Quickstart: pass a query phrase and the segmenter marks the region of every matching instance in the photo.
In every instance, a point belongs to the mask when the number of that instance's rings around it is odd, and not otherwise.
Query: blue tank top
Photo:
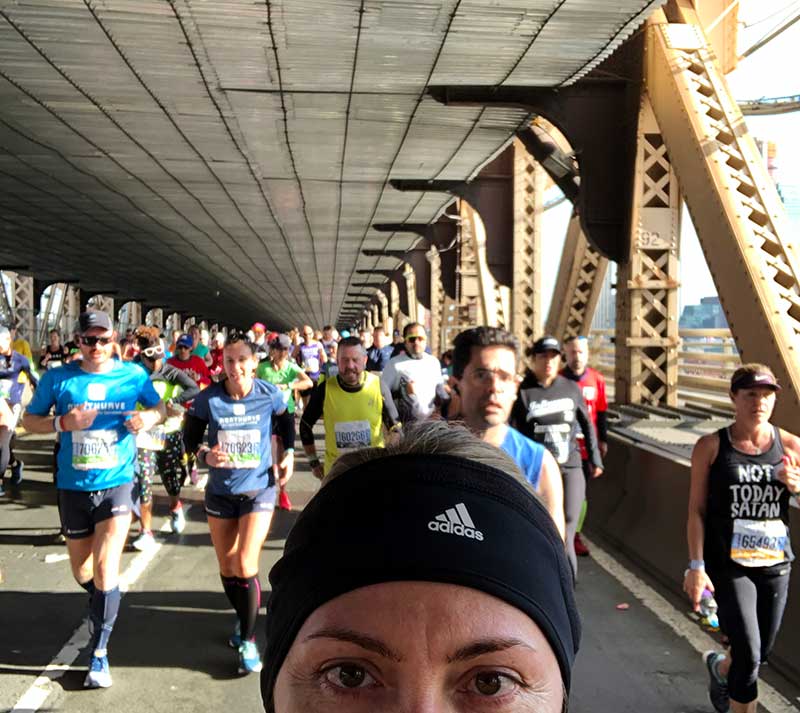
[[[538,489],[542,461],[545,450],[544,446],[528,438],[509,426],[500,448],[507,453],[516,463],[529,482]]]

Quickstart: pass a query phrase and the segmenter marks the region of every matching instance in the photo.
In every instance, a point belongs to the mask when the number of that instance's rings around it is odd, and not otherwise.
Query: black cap
[[[558,339],[550,335],[545,335],[534,342],[532,350],[534,354],[544,353],[548,351],[553,351],[561,353],[561,345]]]
[[[759,387],[767,388],[777,392],[782,389],[772,374],[767,372],[748,372],[750,371],[739,374],[734,374],[730,388],[733,393],[741,389],[745,389]]]
[[[80,314],[79,319],[79,324],[80,332],[84,333],[93,328],[99,328],[108,331],[113,331],[113,325],[109,316],[105,312],[99,311],[88,311]]]
[[[279,334],[271,340],[269,344],[270,348],[277,349],[290,349],[292,343],[290,338],[285,334]]]

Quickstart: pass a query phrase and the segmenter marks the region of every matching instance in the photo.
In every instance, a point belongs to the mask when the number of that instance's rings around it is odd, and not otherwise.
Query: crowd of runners
[[[432,355],[424,325],[412,322],[391,336],[380,327],[355,333],[306,325],[279,334],[256,322],[247,331],[211,334],[197,327],[168,336],[145,324],[128,330],[120,340],[107,313],[92,310],[81,314],[77,331],[65,344],[53,330],[35,363],[29,345],[0,326],[0,491],[23,484],[23,463],[14,455],[13,440],[19,426],[30,433],[55,434],[54,473],[61,527],[75,581],[87,591],[92,653],[85,686],[110,687],[109,642],[120,605],[120,559],[126,544],[143,551],[153,546],[153,482],[158,477],[168,495],[170,531],[179,536],[187,526],[180,494],[187,481],[198,483],[198,466],[207,470],[205,509],[223,590],[237,616],[229,640],[241,674],[260,672],[267,710],[299,710],[305,700],[285,677],[283,663],[305,655],[292,641],[338,596],[353,597],[354,613],[370,606],[362,590],[388,583],[408,585],[374,598],[377,615],[362,618],[379,629],[412,591],[424,601],[431,593],[412,583],[435,582],[468,609],[472,600],[455,597],[453,584],[494,596],[527,618],[552,653],[557,686],[547,710],[561,710],[581,632],[571,593],[578,582],[578,558],[590,554],[579,533],[586,510],[587,481],[602,476],[608,447],[607,405],[603,375],[589,366],[588,342],[581,336],[562,342],[548,334],[525,346],[505,329],[480,326],[459,333],[444,355]],[[730,390],[736,417],[730,427],[701,438],[693,452],[687,537],[689,561],[684,587],[695,610],[713,592],[728,648],[705,655],[715,710],[756,711],[758,673],[775,640],[787,598],[792,549],[789,534],[788,500],[800,492],[800,439],[769,424],[780,387],[768,366],[750,363],[734,372]],[[261,600],[259,560],[275,507],[289,509],[297,436],[312,473],[324,483],[290,535],[284,556],[272,572],[265,667],[255,641]],[[344,661],[326,672],[325,686],[350,692],[381,676],[353,659],[354,636],[310,635],[337,641],[327,653]],[[447,494],[434,518],[425,517],[417,548],[384,542],[389,522],[405,519],[421,497],[438,503],[441,489]],[[513,677],[488,668],[472,682],[471,695],[496,699]],[[537,575],[475,549],[483,542],[495,553],[501,537],[509,552],[524,551],[521,562],[544,561]],[[352,563],[334,565],[332,553],[358,542],[365,552]],[[371,496],[378,525],[371,530],[360,499]],[[401,630],[391,630],[401,648],[409,643]],[[313,430],[321,421],[325,435],[319,446]],[[348,631],[346,610],[338,630]]]

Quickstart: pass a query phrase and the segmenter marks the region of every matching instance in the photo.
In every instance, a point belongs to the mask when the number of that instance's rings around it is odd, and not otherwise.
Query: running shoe
[[[241,634],[241,629],[240,622],[237,618],[233,634],[229,637],[228,641],[228,645],[232,648],[239,649],[242,643]]]
[[[23,473],[24,463],[16,458],[14,465],[11,466],[11,476],[10,481],[11,485],[16,486],[20,485],[23,479]]]
[[[109,688],[112,684],[112,679],[107,656],[98,656],[92,655],[90,663],[89,670],[85,679],[84,684],[84,688]]]
[[[184,530],[186,525],[186,521],[183,507],[181,506],[170,512],[170,521],[171,529],[174,534],[181,534]]]
[[[262,664],[261,659],[254,641],[243,641],[239,647],[239,666],[238,671],[240,674],[257,673],[262,670]]]
[[[282,489],[279,494],[278,503],[279,508],[284,510],[291,511],[292,507],[292,504],[286,491]]]
[[[141,552],[149,551],[156,546],[156,542],[152,532],[140,532],[139,536],[134,539],[132,543],[132,547]]]
[[[576,555],[581,557],[585,557],[589,556],[590,552],[588,548],[581,538],[580,533],[576,533],[574,539],[574,547]]]
[[[712,705],[718,713],[728,713],[730,706],[730,702],[727,683],[720,675],[718,669],[718,665],[726,658],[724,653],[711,650],[704,653],[703,658],[709,674],[709,698]]]

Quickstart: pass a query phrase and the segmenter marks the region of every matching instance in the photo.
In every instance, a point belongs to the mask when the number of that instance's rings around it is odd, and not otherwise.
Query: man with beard
[[[377,376],[365,371],[367,356],[359,337],[346,337],[340,341],[337,353],[338,375],[321,382],[313,392],[300,422],[300,438],[314,475],[321,479],[341,454],[365,447],[380,447],[384,445],[383,426],[393,432],[400,428],[396,413],[382,398],[380,381]],[[325,429],[325,455],[324,468],[318,457],[314,441],[313,427],[322,415]]]

